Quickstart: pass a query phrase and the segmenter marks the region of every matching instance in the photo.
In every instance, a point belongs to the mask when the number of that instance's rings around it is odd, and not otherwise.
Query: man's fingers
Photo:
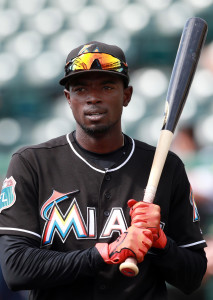
[[[132,218],[132,225],[136,225],[138,227],[145,227],[143,228],[152,227],[158,227],[160,223],[160,214],[153,216],[150,217],[145,215],[136,215],[136,216]]]

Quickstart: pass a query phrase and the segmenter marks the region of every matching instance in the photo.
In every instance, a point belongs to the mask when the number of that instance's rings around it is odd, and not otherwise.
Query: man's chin
[[[90,127],[82,126],[81,124],[81,127],[85,133],[89,135],[90,136],[92,136],[97,137],[102,136],[108,132],[109,132],[109,131],[111,127],[112,126],[98,126]]]

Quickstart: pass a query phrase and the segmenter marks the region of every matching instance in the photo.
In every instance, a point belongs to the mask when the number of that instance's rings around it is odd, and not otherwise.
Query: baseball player
[[[65,76],[60,80],[60,84],[65,87],[64,93],[76,121],[76,131],[38,145],[24,147],[13,154],[2,189],[0,199],[0,257],[1,265],[6,282],[12,290],[30,290],[29,299],[34,300],[84,299],[149,300],[167,299],[166,282],[180,289],[185,293],[191,293],[199,287],[206,269],[205,243],[199,225],[199,216],[190,185],[182,162],[173,152],[169,153],[158,188],[154,204],[142,203],[143,196],[154,154],[155,148],[143,142],[133,139],[122,132],[121,123],[122,110],[130,102],[133,89],[129,84],[128,66],[123,51],[116,46],[93,41],[71,51],[66,59]],[[139,273],[136,277],[125,276],[119,272],[119,264],[129,257],[133,257],[138,261]]]

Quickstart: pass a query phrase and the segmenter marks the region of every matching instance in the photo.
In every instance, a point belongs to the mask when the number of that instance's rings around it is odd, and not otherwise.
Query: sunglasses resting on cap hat
[[[118,47],[114,45],[110,45],[94,41],[87,44],[79,46],[79,47],[74,49],[68,54],[65,67],[65,74],[63,78],[58,82],[63,86],[74,76],[81,73],[86,72],[97,72],[101,71],[108,72],[121,76],[128,85],[129,81],[128,70],[128,65],[127,65],[125,56],[122,50]]]

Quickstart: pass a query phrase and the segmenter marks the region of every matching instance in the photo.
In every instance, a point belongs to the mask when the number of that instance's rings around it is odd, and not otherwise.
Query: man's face
[[[69,93],[65,91],[65,93],[77,124],[77,130],[79,125],[88,135],[101,135],[112,130],[121,129],[121,118],[123,106],[127,106],[131,98],[132,91],[132,87],[125,88],[122,79],[115,75],[99,72],[92,73],[77,76],[71,83]]]

